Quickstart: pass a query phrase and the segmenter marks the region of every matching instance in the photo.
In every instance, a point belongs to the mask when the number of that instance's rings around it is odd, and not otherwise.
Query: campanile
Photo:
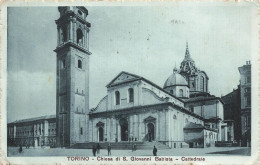
[[[74,7],[58,7],[60,14],[59,19],[55,21],[57,25],[58,36],[57,42],[57,46],[55,50],[57,57],[56,100],[56,110],[57,146],[64,147],[70,146],[76,143],[88,142],[88,125],[89,101],[89,55],[91,54],[89,50],[89,31],[91,24],[86,21],[88,13],[88,10],[84,7],[72,6]]]

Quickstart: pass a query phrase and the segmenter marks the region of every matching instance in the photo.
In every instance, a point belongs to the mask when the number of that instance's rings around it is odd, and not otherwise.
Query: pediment
[[[98,127],[104,127],[104,123],[99,121],[96,125]]]
[[[151,116],[148,117],[143,120],[146,122],[155,121],[157,119]]]
[[[124,72],[122,72],[114,78],[107,86],[108,87],[113,86],[118,84],[122,84],[122,83],[131,81],[140,79],[141,77],[130,73]]]

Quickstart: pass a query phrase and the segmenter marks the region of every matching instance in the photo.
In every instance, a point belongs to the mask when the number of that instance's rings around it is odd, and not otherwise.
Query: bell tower
[[[56,21],[58,34],[57,45],[55,50],[57,58],[56,100],[56,126],[57,130],[56,134],[57,138],[57,145],[61,147],[67,147],[74,144],[88,141],[88,123],[89,103],[89,55],[91,54],[89,51],[89,31],[91,24],[86,21],[88,10],[84,7],[72,6],[74,7],[58,7],[60,14],[60,18]]]

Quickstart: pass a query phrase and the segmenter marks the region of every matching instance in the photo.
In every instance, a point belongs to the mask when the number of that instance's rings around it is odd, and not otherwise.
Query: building
[[[223,102],[220,98],[210,94],[208,87],[209,79],[206,72],[199,70],[195,65],[195,61],[191,58],[187,42],[185,56],[181,64],[180,69],[174,68],[172,73],[165,81],[163,88],[144,77],[123,71],[119,74],[107,84],[107,93],[94,109],[89,110],[89,54],[90,56],[88,36],[90,25],[86,20],[88,13],[86,8],[73,6],[75,7],[59,7],[60,17],[56,22],[58,31],[58,40],[56,49],[54,50],[57,54],[57,87],[56,98],[57,102],[56,111],[56,145],[59,147],[70,147],[82,143],[97,142],[101,143],[106,142],[114,143],[155,141],[161,142],[169,147],[177,148],[188,147],[205,147],[214,146],[217,141],[228,141],[228,123],[224,121]]]
[[[250,61],[247,61],[246,64],[238,68],[238,69],[240,73],[240,82],[237,89],[233,91],[222,97],[222,99],[224,102],[224,111],[225,121],[229,121],[229,123],[233,122],[234,124],[234,138],[237,142],[241,142],[241,146],[246,146],[250,147],[251,145],[251,91],[251,66]]]
[[[16,121],[8,124],[7,134],[8,142],[7,140],[8,145],[16,145],[21,144],[26,146],[27,145],[36,147],[45,146],[56,146],[56,115],[52,115],[48,116],[44,116],[40,117],[21,120]]]
[[[57,55],[57,84],[56,97],[57,135],[57,146],[69,146],[77,142],[83,142],[88,141],[88,135],[87,137],[88,127],[89,99],[89,54],[90,56],[88,36],[91,24],[86,21],[88,10],[84,7],[75,7],[58,7],[60,14],[60,18],[56,20],[58,35],[58,40],[56,49],[54,50]]]
[[[221,97],[221,98],[225,104],[224,105],[224,119],[225,121],[229,121],[229,123],[234,125],[234,130],[232,130],[232,127],[230,127],[230,129],[228,133],[228,140],[231,141],[233,139],[238,142],[240,142],[241,138],[241,110],[240,103],[241,105],[240,94],[240,86],[238,86],[238,88],[233,90],[233,91],[224,96]],[[235,131],[234,132],[234,137],[232,137],[232,131]]]
[[[242,141],[242,146],[251,146],[251,65],[250,61],[247,61],[246,64],[238,68],[240,73],[240,89],[241,107],[241,115]]]

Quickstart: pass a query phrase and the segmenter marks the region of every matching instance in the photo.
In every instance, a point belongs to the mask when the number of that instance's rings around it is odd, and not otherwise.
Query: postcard
[[[8,2],[2,4],[1,29],[1,65],[1,162],[13,164],[186,164],[254,164],[258,159],[258,126],[259,120],[258,104],[259,76],[258,72],[259,34],[259,18],[258,3],[245,1],[223,1],[202,2],[196,1],[126,2],[48,2],[31,2],[26,3]]]

